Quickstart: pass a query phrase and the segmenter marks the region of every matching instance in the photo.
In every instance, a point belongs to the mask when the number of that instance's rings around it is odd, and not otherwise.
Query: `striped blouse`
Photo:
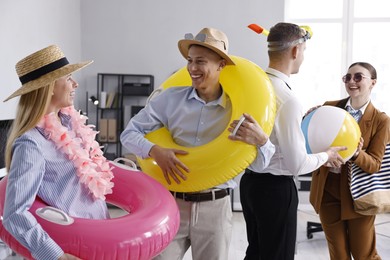
[[[87,188],[79,182],[79,178],[76,174],[76,169],[72,161],[70,161],[64,153],[56,149],[55,144],[46,137],[43,129],[37,128],[33,128],[15,140],[10,170],[8,174],[8,180],[3,218],[3,225],[17,240],[29,250],[35,259],[58,259],[64,252],[48,235],[37,222],[35,218],[28,210],[34,201],[36,196],[38,196],[49,205],[60,209],[74,217],[97,219],[104,219],[109,217],[107,207],[105,201],[93,199]],[[71,130],[70,116],[59,113],[63,125]]]

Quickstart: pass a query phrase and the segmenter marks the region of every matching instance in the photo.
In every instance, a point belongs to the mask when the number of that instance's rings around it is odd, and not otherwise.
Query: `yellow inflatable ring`
[[[165,186],[168,190],[179,192],[193,192],[208,189],[223,183],[237,175],[252,163],[257,154],[256,147],[237,141],[228,140],[229,130],[227,125],[225,130],[215,139],[207,144],[195,147],[185,147],[177,145],[166,128],[161,128],[146,135],[145,137],[152,142],[164,147],[174,148],[189,151],[188,155],[180,156],[180,160],[191,170],[187,175],[187,180],[178,184],[174,181],[169,185],[166,181],[160,168],[152,158],[145,159],[137,158],[142,171],[152,177]],[[276,102],[273,87],[267,75],[259,66],[252,62],[241,57],[231,56],[236,66],[226,66],[222,71],[220,77],[220,82],[232,103],[232,112],[231,121],[238,119],[245,112],[253,116],[267,134],[271,133],[273,127],[276,110]],[[191,86],[192,82],[186,67],[183,67],[165,81],[162,85],[163,89],[175,86]]]

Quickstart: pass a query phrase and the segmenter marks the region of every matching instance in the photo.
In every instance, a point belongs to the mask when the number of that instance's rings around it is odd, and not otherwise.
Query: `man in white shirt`
[[[270,136],[270,140],[275,146],[275,153],[271,159],[270,164],[264,170],[260,171],[248,167],[240,182],[240,196],[247,228],[248,246],[245,259],[257,259],[281,260],[294,259],[296,235],[298,196],[294,176],[308,173],[327,163],[333,166],[342,164],[343,160],[338,151],[346,149],[345,147],[333,147],[324,152],[316,154],[306,154],[305,141],[301,128],[301,123],[304,113],[302,106],[292,91],[289,76],[298,72],[303,61],[306,42],[311,36],[309,32],[294,24],[286,23],[279,23],[272,27],[267,39],[268,43],[269,66],[266,71],[275,89],[277,108],[274,127]]]

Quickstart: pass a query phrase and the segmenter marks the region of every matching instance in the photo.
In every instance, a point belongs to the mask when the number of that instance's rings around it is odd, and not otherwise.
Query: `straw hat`
[[[179,40],[178,45],[179,49],[184,58],[187,58],[188,56],[189,47],[194,44],[202,46],[210,49],[220,55],[224,59],[225,59],[228,65],[234,65],[234,63],[228,55],[228,40],[226,35],[221,31],[216,29],[210,28],[203,28],[195,37],[190,33],[185,34],[185,39]]]
[[[4,101],[4,102],[15,97],[25,94],[43,87],[60,78],[78,70],[92,63],[94,61],[87,61],[75,64],[69,64],[69,63],[64,54],[58,46],[51,45],[28,56],[18,62],[15,67],[19,78],[22,84],[22,86],[7,98]]]

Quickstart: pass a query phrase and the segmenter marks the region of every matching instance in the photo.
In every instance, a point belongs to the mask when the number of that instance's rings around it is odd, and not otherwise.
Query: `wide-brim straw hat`
[[[94,61],[86,61],[75,64],[70,64],[64,54],[59,47],[55,45],[51,45],[32,54],[19,61],[15,66],[17,74],[22,84],[23,85],[3,101],[5,102],[15,97],[22,95],[46,86],[56,80],[81,69],[92,63]]]
[[[195,37],[190,33],[185,34],[185,39],[179,40],[178,47],[183,57],[187,59],[188,55],[189,47],[194,44],[202,46],[212,50],[222,57],[225,61],[226,59],[227,65],[234,65],[234,63],[228,54],[228,49],[229,45],[227,37],[222,31],[212,28],[203,28]]]

